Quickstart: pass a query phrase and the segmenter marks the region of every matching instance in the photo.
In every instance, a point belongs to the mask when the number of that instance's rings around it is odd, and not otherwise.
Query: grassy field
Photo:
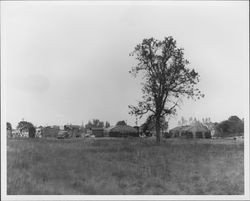
[[[172,139],[165,140],[160,146],[156,146],[153,139],[67,139],[63,140],[51,139],[8,139],[7,146],[7,193],[11,195],[15,194],[20,195],[63,194],[88,195],[131,194],[129,195],[151,194],[174,195],[213,195],[244,194],[244,185],[243,142],[236,140],[218,140],[202,139],[198,140]]]

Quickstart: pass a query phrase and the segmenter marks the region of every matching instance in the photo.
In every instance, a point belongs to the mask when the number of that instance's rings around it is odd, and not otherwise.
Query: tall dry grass
[[[139,194],[192,195],[213,195],[218,194],[223,195],[244,193],[244,184],[243,143],[238,141],[228,140],[207,140],[209,139],[193,140],[169,139],[163,142],[160,146],[156,146],[154,141],[147,139],[86,139],[69,139],[65,140],[49,139],[8,139],[7,162],[7,193],[12,195],[15,194],[21,195],[28,194],[38,195],[39,194],[84,194],[93,195],[97,194],[101,195],[118,194]]]

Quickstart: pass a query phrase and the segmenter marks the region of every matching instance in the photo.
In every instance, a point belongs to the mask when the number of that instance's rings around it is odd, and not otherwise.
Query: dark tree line
[[[89,122],[85,125],[85,129],[98,128],[106,128],[110,127],[110,124],[107,120],[104,124],[104,122],[99,120],[100,119],[94,119],[91,121],[87,121]]]

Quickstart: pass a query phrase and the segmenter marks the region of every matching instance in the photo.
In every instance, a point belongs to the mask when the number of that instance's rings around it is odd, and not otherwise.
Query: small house
[[[92,128],[92,134],[96,137],[104,137],[104,129],[102,128]]]
[[[20,130],[18,129],[14,129],[16,130],[12,130],[12,136],[13,138],[17,138],[20,137]]]
[[[28,138],[29,136],[29,132],[28,128],[24,128],[20,129],[12,130],[12,137],[15,138]]]
[[[23,128],[20,128],[20,137],[24,138],[28,138],[29,136],[29,128],[25,127],[21,127]]]

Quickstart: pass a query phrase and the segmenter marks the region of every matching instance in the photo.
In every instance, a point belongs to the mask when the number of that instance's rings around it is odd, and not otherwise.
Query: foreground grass
[[[243,142],[228,140],[190,140],[172,139],[166,140],[159,146],[155,146],[154,140],[146,139],[114,139],[110,140],[100,139],[79,139],[58,140],[56,139],[22,139],[24,140],[9,139],[7,150],[7,193],[20,195],[27,194],[39,195],[40,194],[85,194],[92,195],[97,194],[101,195],[116,194],[154,194],[177,195],[185,194],[187,195],[244,194],[244,185]]]

